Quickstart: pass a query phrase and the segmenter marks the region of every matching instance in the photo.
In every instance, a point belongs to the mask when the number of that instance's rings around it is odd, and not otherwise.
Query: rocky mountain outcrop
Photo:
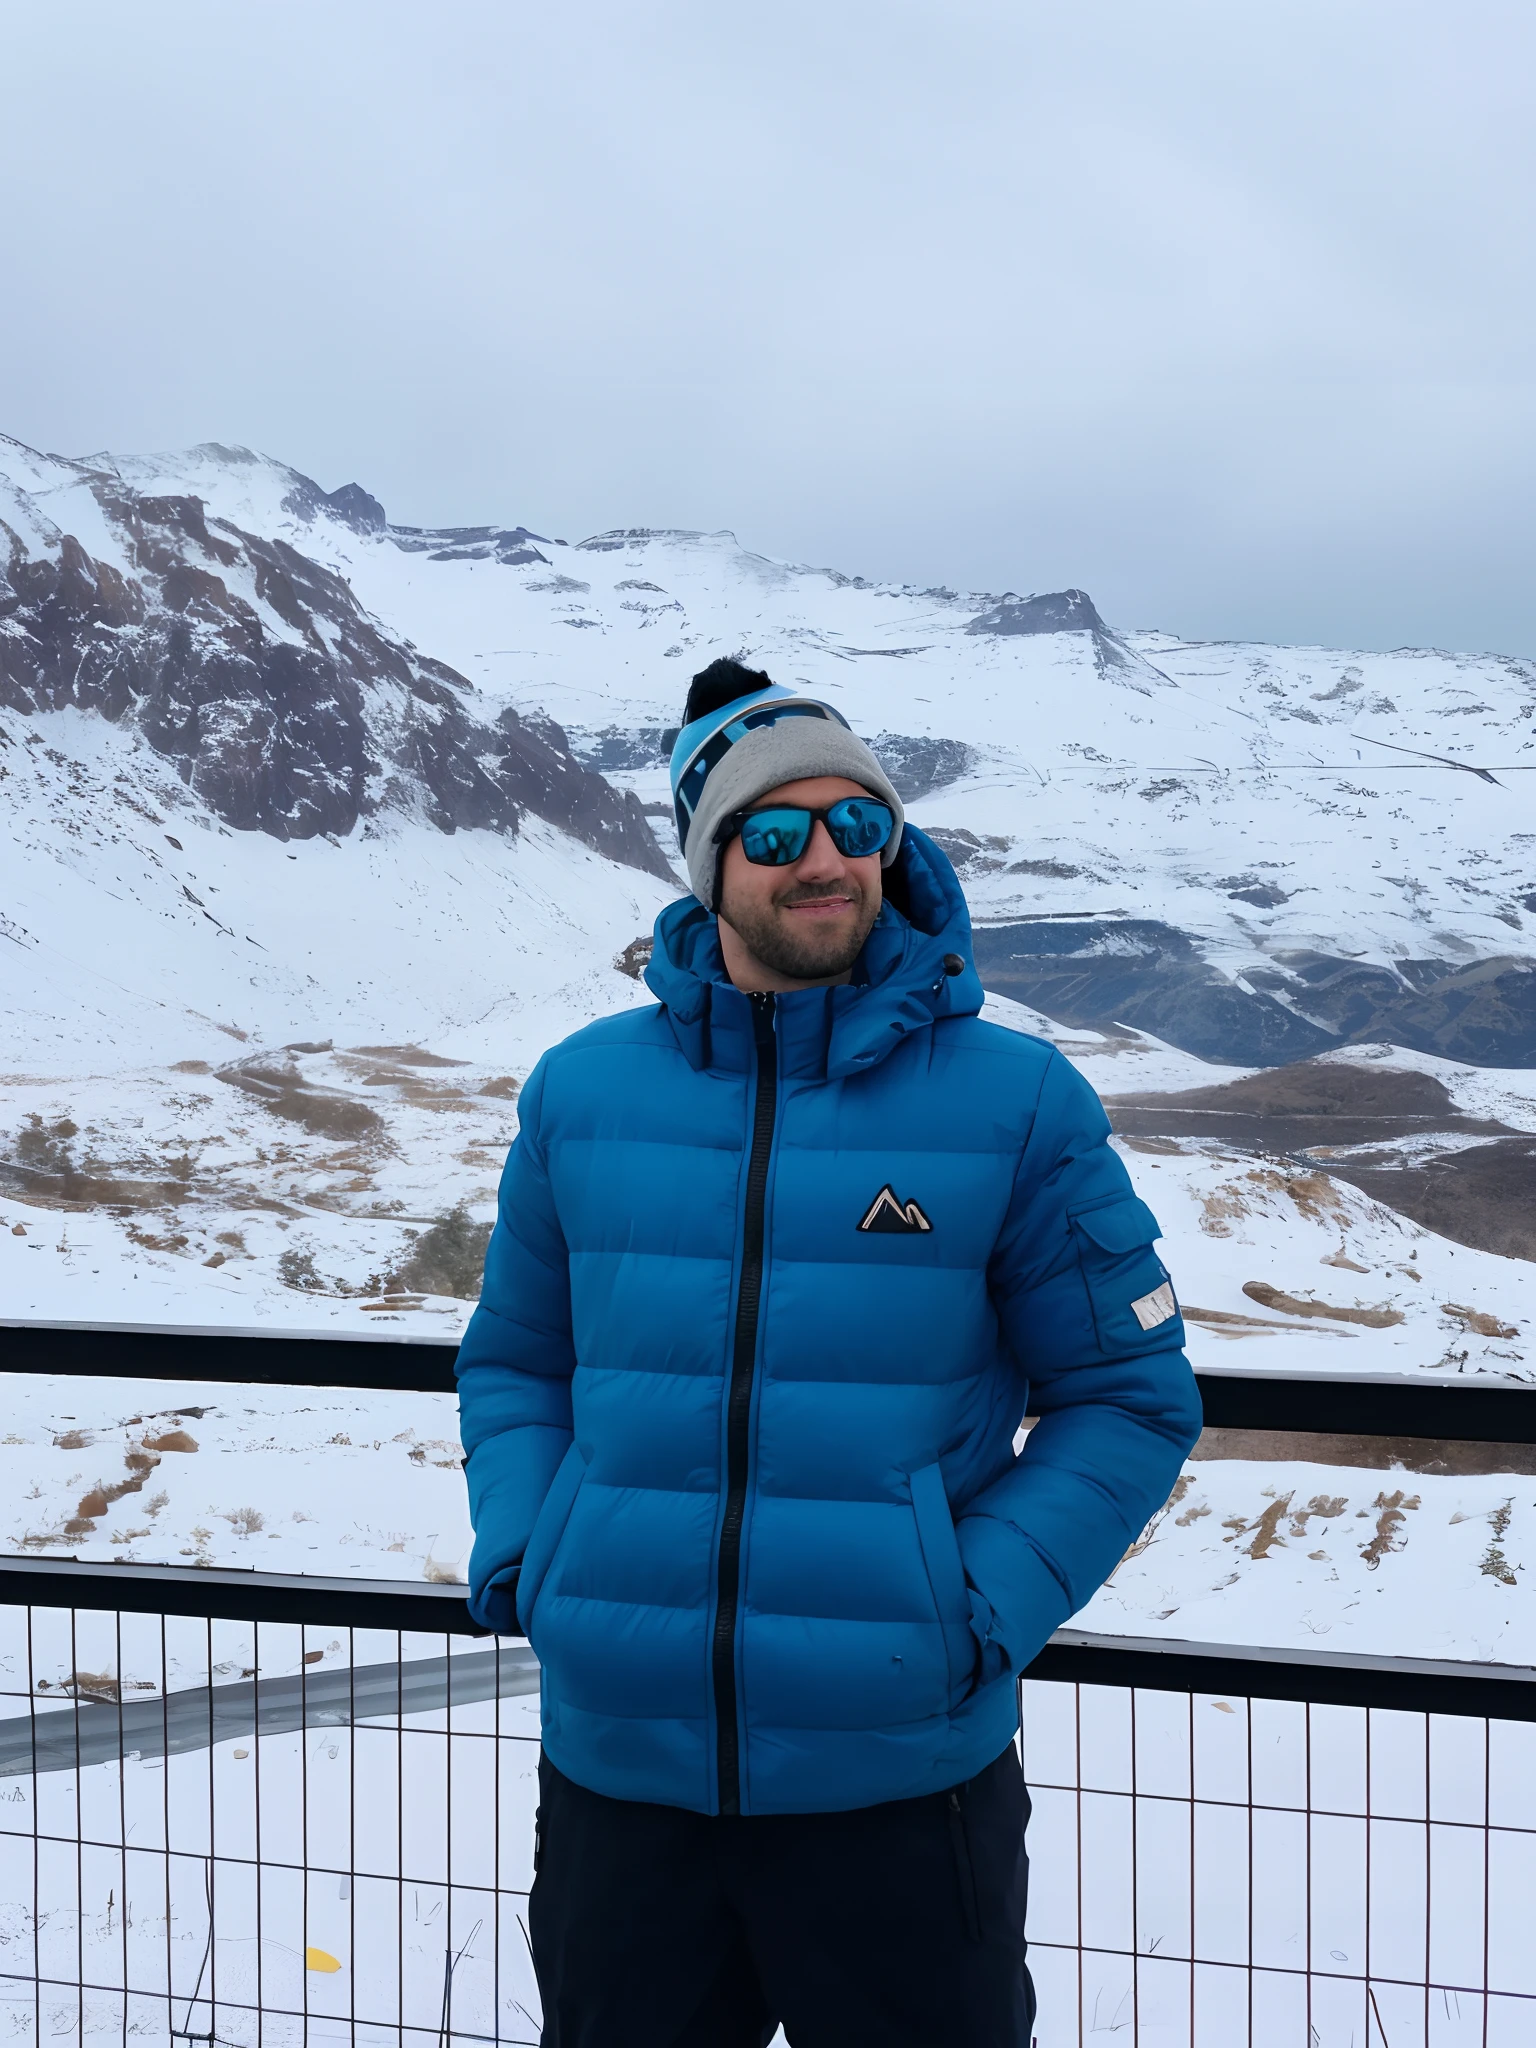
[[[1105,631],[1104,623],[1089,595],[1078,588],[1038,595],[1022,600],[1006,598],[973,620],[965,630],[970,634],[989,634],[1007,636],[1082,630]]]
[[[1105,624],[1088,592],[1074,588],[1060,592],[1040,594],[1022,600],[1007,596],[971,620],[964,630],[968,634],[1007,638],[1065,633],[1084,633],[1089,636],[1098,674],[1147,696],[1170,679],[1129,646],[1123,638]]]
[[[525,813],[543,818],[608,856],[666,878],[671,873],[638,803],[574,757],[559,726],[504,708],[487,717],[466,678],[389,630],[361,606],[347,581],[289,543],[210,516],[199,497],[139,490],[113,471],[18,452],[21,477],[3,475],[9,444],[0,444],[0,705],[26,714],[77,709],[134,727],[226,825],[290,840],[349,833],[362,819],[387,807],[421,816],[445,832],[475,826],[513,835]],[[501,559],[531,560],[522,530],[464,529],[448,534],[391,530],[398,545],[481,551]],[[314,499],[356,530],[372,530],[384,517],[376,501],[352,484],[329,497],[310,486]],[[47,482],[46,511],[26,481]]]

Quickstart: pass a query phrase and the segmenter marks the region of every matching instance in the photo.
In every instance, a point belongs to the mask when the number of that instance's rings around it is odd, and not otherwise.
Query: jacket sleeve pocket
[[[516,1592],[516,1614],[526,1636],[541,1591],[566,1527],[586,1469],[579,1447],[573,1441],[558,1468],[532,1530],[521,1565]]]
[[[1161,1233],[1154,1214],[1139,1197],[1129,1194],[1068,1213],[1100,1348],[1103,1353],[1117,1355],[1144,1349],[1171,1349],[1183,1345],[1183,1327],[1169,1274],[1152,1247]]]

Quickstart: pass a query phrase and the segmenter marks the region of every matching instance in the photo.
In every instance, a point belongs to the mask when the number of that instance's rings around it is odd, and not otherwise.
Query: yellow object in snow
[[[342,1968],[339,1960],[324,1950],[314,1947],[307,1947],[305,1951],[305,1966],[308,1971],[324,1973],[338,1972]]]

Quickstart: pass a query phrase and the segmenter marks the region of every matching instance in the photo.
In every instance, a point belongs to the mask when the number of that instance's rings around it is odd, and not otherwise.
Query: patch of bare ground
[[[1199,1226],[1206,1235],[1226,1238],[1233,1234],[1232,1225],[1266,1205],[1268,1196],[1284,1195],[1309,1222],[1327,1222],[1341,1215],[1344,1206],[1327,1173],[1292,1165],[1272,1164],[1253,1167],[1239,1178],[1225,1182],[1201,1197],[1202,1213]]]
[[[1390,1494],[1379,1492],[1373,1505],[1378,1514],[1375,1532],[1360,1553],[1368,1569],[1376,1569],[1384,1556],[1402,1548],[1406,1540],[1406,1520],[1408,1511],[1418,1510],[1422,1502],[1419,1495],[1406,1496],[1400,1488]]]
[[[1334,1520],[1344,1514],[1348,1504],[1346,1496],[1316,1495],[1303,1506],[1295,1506],[1295,1489],[1280,1495],[1266,1489],[1266,1503],[1253,1517],[1240,1513],[1227,1517],[1223,1524],[1229,1533],[1223,1540],[1236,1545],[1241,1554],[1262,1562],[1277,1547],[1288,1548],[1288,1540],[1306,1541],[1311,1520]],[[1379,1492],[1370,1509],[1358,1511],[1363,1518],[1377,1517],[1373,1532],[1359,1552],[1368,1569],[1377,1569],[1383,1557],[1404,1547],[1407,1515],[1421,1506],[1420,1495],[1407,1496],[1398,1488],[1391,1493]]]
[[[1536,1445],[1458,1442],[1398,1437],[1240,1429],[1216,1427],[1204,1429],[1189,1458],[1194,1462],[1219,1461],[1246,1462],[1270,1466],[1296,1462],[1367,1471],[1401,1470],[1422,1475],[1476,1476],[1498,1474],[1536,1477]]]
[[[1203,1137],[1268,1155],[1316,1154],[1327,1172],[1454,1243],[1536,1261],[1536,1136],[1503,1123],[1463,1116],[1441,1080],[1413,1070],[1306,1061],[1266,1070],[1231,1083],[1176,1094],[1109,1097],[1104,1102],[1117,1134],[1137,1150],[1175,1149],[1178,1138]],[[1407,1163],[1393,1148],[1402,1139],[1438,1134],[1491,1141]]]
[[[1479,1567],[1482,1574],[1502,1584],[1513,1586],[1519,1584],[1502,1545],[1512,1518],[1512,1496],[1489,1515],[1488,1520],[1493,1533]]]
[[[190,1241],[186,1234],[174,1231],[157,1233],[145,1230],[131,1221],[126,1227],[125,1234],[130,1241],[147,1250],[159,1252],[174,1252],[184,1249]]]
[[[1284,1314],[1309,1319],[1323,1319],[1378,1329],[1392,1327],[1405,1321],[1404,1311],[1391,1308],[1365,1308],[1335,1304],[1292,1295],[1266,1282],[1252,1281],[1243,1284],[1243,1293],[1262,1306]]]
[[[61,1683],[60,1689],[72,1693],[79,1699],[104,1704],[117,1704],[121,1697],[122,1687],[119,1677],[110,1673],[93,1673],[74,1670]],[[129,1681],[130,1690],[151,1690],[149,1681]]]
[[[1536,1262],[1536,1139],[1520,1137],[1467,1148],[1422,1163],[1402,1164],[1367,1155],[1328,1160],[1328,1172],[1439,1235],[1469,1247]]]
[[[380,1066],[348,1056],[339,1056],[338,1063],[345,1070],[356,1075],[360,1086],[367,1088],[391,1088],[397,1091],[398,1099],[407,1105],[437,1110],[468,1108],[474,1100],[457,1081],[445,1082],[427,1080],[407,1066]],[[433,1064],[462,1067],[463,1062],[439,1061],[434,1058]]]
[[[467,1066],[469,1062],[439,1055],[412,1044],[387,1046],[362,1046],[349,1049],[352,1054],[374,1060],[389,1059],[403,1065],[424,1068],[461,1068]]]
[[[1209,1309],[1197,1305],[1180,1302],[1180,1311],[1185,1320],[1222,1329],[1240,1330],[1281,1330],[1292,1326],[1274,1317],[1257,1317],[1234,1312]]]
[[[62,1536],[69,1538],[93,1533],[97,1524],[117,1501],[142,1491],[150,1474],[160,1463],[162,1450],[197,1446],[188,1436],[183,1444],[172,1440],[185,1433],[173,1432],[168,1436],[129,1449],[125,1455],[126,1477],[112,1484],[98,1483],[82,1496],[73,1515],[63,1525]]]
[[[408,1106],[438,1111],[449,1110],[461,1110],[469,1107],[474,1100],[456,1085],[427,1082],[413,1076],[403,1078],[397,1085],[400,1100]]]
[[[298,1124],[314,1135],[337,1139],[383,1138],[385,1120],[368,1104],[309,1086],[295,1063],[257,1054],[219,1069],[216,1078],[254,1098],[273,1115]]]
[[[1365,1143],[1376,1137],[1410,1135],[1423,1131],[1457,1131],[1470,1135],[1513,1135],[1510,1125],[1464,1116],[1441,1080],[1416,1070],[1304,1061],[1263,1070],[1233,1082],[1165,1095],[1125,1095],[1106,1102],[1117,1128],[1163,1136],[1219,1135],[1240,1143],[1257,1142],[1278,1150],[1301,1149],[1318,1142]],[[1249,1139],[1243,1130],[1264,1125],[1267,1135]],[[1316,1133],[1317,1124],[1326,1122],[1331,1135],[1325,1140]],[[1278,1143],[1274,1132],[1287,1134]]]
[[[107,1164],[95,1156],[87,1142],[82,1151],[80,1127],[68,1116],[48,1120],[32,1112],[0,1147],[0,1187],[16,1193],[37,1207],[76,1212],[99,1207],[116,1207],[125,1211],[166,1208],[184,1202],[192,1193],[195,1162],[187,1150],[164,1157]]]
[[[1437,1129],[1459,1114],[1452,1096],[1439,1079],[1415,1070],[1369,1067],[1312,1060],[1268,1068],[1234,1081],[1160,1097],[1171,1110],[1227,1114],[1348,1116],[1429,1119]],[[1160,1098],[1130,1095],[1119,1099],[1128,1104],[1154,1105]]]
[[[1460,1327],[1463,1332],[1488,1337],[1511,1339],[1520,1336],[1519,1326],[1505,1323],[1491,1313],[1462,1305],[1447,1303],[1442,1305],[1442,1313]]]

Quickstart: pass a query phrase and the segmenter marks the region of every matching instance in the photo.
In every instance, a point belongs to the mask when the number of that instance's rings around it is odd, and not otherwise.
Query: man
[[[1093,1092],[1046,1043],[982,1021],[965,904],[949,863],[904,817],[891,780],[834,709],[726,660],[695,676],[671,769],[692,895],[661,913],[647,979],[657,1004],[598,1021],[548,1052],[524,1088],[481,1297],[458,1360],[473,1525],[471,1611],[488,1629],[526,1632],[543,1665],[540,1812],[530,1924],[549,2048],[749,2048],[783,2028],[796,2048],[1028,2048],[1034,2005],[1023,1953],[1026,1799],[1016,1750],[1018,1678],[1055,1628],[1090,1597],[1167,1494],[1200,1424],[1174,1294]],[[1038,1419],[1020,1455],[1013,1446],[1025,1409]]]

